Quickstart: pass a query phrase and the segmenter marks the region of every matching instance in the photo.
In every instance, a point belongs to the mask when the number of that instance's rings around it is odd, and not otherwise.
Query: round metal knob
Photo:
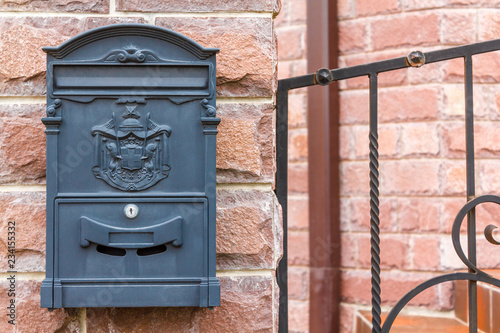
[[[136,217],[138,215],[139,209],[135,204],[129,204],[125,206],[124,211],[125,214],[127,218],[132,219]]]

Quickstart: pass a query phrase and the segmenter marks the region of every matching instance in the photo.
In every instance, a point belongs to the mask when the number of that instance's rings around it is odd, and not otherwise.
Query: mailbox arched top
[[[72,52],[90,43],[100,40],[114,37],[131,36],[137,36],[155,38],[177,46],[186,50],[201,60],[205,59],[219,52],[219,48],[206,48],[189,38],[168,29],[156,26],[143,24],[116,24],[93,29],[80,34],[70,39],[56,47],[44,47],[43,51],[57,59],[62,59]]]

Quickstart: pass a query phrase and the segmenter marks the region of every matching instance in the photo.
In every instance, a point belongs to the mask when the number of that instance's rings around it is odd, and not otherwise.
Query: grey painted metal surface
[[[220,286],[215,274],[215,156],[218,119],[215,110],[215,77],[217,49],[204,47],[177,33],[158,27],[139,24],[118,24],[95,29],[76,36],[57,47],[46,47],[47,59],[47,116],[41,120],[46,125],[47,143],[47,230],[46,275],[41,291],[41,305],[46,308],[83,307],[216,306],[220,305]]]

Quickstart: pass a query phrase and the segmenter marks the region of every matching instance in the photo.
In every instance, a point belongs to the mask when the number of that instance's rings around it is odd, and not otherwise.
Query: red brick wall
[[[306,112],[307,100],[307,94],[305,89],[291,90],[289,97],[289,169],[288,228],[289,302],[289,332],[308,332],[309,322],[309,236],[308,227],[309,221],[307,160],[308,156],[307,127],[307,116]],[[306,0],[284,0],[282,9],[276,20],[278,40],[278,78],[284,78],[307,74],[306,33]]]
[[[273,17],[279,10],[279,2],[272,0],[230,1],[177,1],[163,2],[151,1],[87,0],[76,2],[60,0],[52,1],[0,2],[0,158],[0,265],[4,282],[0,283],[0,304],[7,305],[6,256],[7,221],[15,220],[17,224],[17,332],[140,332],[188,332],[277,331],[277,298],[279,293],[274,272],[281,253],[281,235],[278,209],[273,192],[274,173],[274,138],[273,97],[275,93],[277,56]],[[169,28],[191,37],[205,47],[218,47],[222,50],[217,57],[217,111],[222,120],[218,137],[217,234],[217,273],[221,282],[222,305],[214,310],[190,308],[118,309],[75,309],[48,311],[39,307],[39,293],[45,267],[45,136],[40,119],[45,113],[45,57],[41,46],[56,46],[67,39],[91,28],[119,22],[142,22]],[[2,315],[0,331],[5,332],[13,330]]]
[[[381,74],[379,78],[379,138],[381,162],[381,212],[382,296],[383,304],[387,310],[402,296],[419,283],[441,272],[464,268],[452,248],[450,231],[453,220],[465,201],[465,149],[463,81],[463,60],[445,62]],[[500,37],[499,9],[495,1],[444,0],[432,1],[395,0],[374,1],[361,0],[338,0],[340,40],[340,67],[407,55],[412,50],[428,51]],[[354,324],[353,316],[357,310],[370,308],[370,252],[368,182],[368,80],[363,77],[342,82],[340,96],[340,152],[342,255],[342,277],[341,332],[352,332]],[[495,129],[500,118],[500,56],[491,54],[474,57],[476,154],[476,195],[497,193],[500,188],[500,177],[496,174],[499,164],[500,147]],[[290,120],[290,158],[291,222],[289,230],[292,273],[299,268],[294,265],[306,265],[308,261],[295,262],[297,256],[305,254],[304,240],[298,240],[299,235],[307,235],[306,213],[299,213],[295,200],[308,198],[303,172],[307,167],[306,161],[307,151],[302,148],[307,139],[304,92],[296,90],[291,97]],[[279,78],[304,74],[305,50],[304,37],[305,10],[296,10],[304,5],[302,0],[289,0],[283,2],[283,9],[278,20]],[[481,267],[500,268],[500,257],[494,254],[498,249],[487,243],[480,233],[500,212],[495,206],[478,207],[478,262]],[[451,284],[444,284],[418,297],[411,305],[417,311],[450,311],[454,304]],[[307,318],[297,305],[305,306],[306,296],[299,299],[294,295],[308,281],[302,278],[302,283],[291,281],[291,329],[307,332],[307,326],[302,325]],[[290,279],[301,279],[292,274]]]

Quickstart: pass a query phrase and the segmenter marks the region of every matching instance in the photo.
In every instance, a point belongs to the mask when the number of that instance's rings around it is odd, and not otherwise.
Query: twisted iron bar
[[[378,137],[377,133],[370,132],[369,138],[370,142],[369,147],[370,152],[369,156],[370,162],[370,223],[371,245],[371,279],[372,287],[371,291],[372,295],[372,332],[381,333],[381,289],[380,285],[381,281],[380,276],[380,230],[379,226],[380,222],[379,215],[379,181],[378,142]]]

